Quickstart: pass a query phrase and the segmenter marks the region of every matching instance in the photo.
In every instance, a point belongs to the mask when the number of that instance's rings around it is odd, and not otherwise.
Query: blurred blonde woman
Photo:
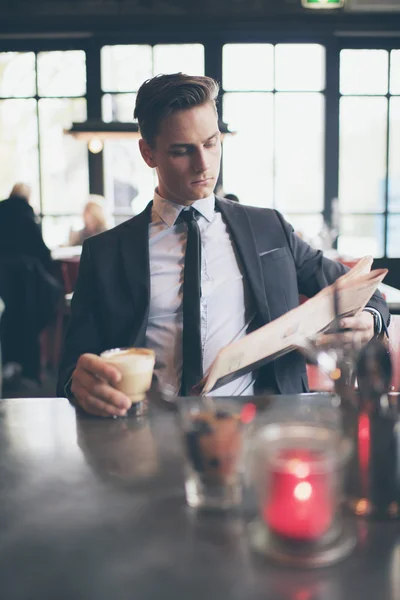
[[[97,195],[89,195],[89,199],[83,210],[83,214],[84,228],[78,231],[71,231],[69,238],[69,246],[75,246],[82,245],[84,240],[92,236],[107,230],[108,229],[106,216],[104,212],[104,197]]]

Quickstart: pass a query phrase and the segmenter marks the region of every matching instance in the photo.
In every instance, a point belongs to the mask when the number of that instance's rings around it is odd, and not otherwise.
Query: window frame
[[[222,47],[228,43],[316,43],[325,47],[326,64],[325,111],[325,146],[324,155],[325,171],[323,217],[328,224],[332,224],[332,200],[338,197],[339,185],[339,107],[340,103],[339,70],[340,51],[344,49],[373,49],[400,50],[400,37],[383,36],[375,36],[373,31],[349,34],[325,30],[321,35],[288,27],[274,30],[234,29],[211,28],[208,32],[187,28],[184,32],[172,28],[167,32],[160,28],[106,35],[87,32],[72,34],[63,34],[58,37],[40,39],[38,36],[22,38],[8,36],[0,40],[0,52],[36,52],[58,50],[83,50],[86,54],[87,77],[86,102],[88,119],[100,119],[102,114],[101,99],[104,92],[101,89],[100,56],[101,48],[106,45],[123,44],[148,44],[152,46],[159,44],[198,43],[204,45],[205,73],[222,83]],[[89,192],[102,194],[104,190],[103,152],[95,155],[88,151],[89,173]],[[384,258],[387,262],[388,224],[388,183],[389,151],[386,157],[385,210],[383,214],[385,222]],[[42,188],[39,151],[40,216],[62,216],[47,213],[43,214]],[[222,104],[223,90],[218,105],[219,116],[223,119]],[[39,97],[36,92],[35,99],[37,103],[37,112]],[[387,97],[391,98],[390,89]],[[221,173],[221,184],[224,179]]]

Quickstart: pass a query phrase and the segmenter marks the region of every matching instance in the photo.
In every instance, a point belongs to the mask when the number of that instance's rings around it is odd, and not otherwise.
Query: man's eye
[[[206,143],[205,146],[206,148],[210,148],[216,146],[217,144],[217,140],[215,139],[213,140],[212,140]]]
[[[169,153],[173,156],[183,156],[189,153],[188,152],[187,150],[180,151],[176,150],[174,150]]]

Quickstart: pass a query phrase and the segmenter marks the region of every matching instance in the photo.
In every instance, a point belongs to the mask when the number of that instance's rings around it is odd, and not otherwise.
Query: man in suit
[[[139,143],[141,154],[148,166],[157,170],[158,182],[153,201],[142,213],[114,229],[89,239],[84,243],[77,285],[72,304],[72,315],[60,371],[58,393],[69,397],[84,410],[95,415],[125,415],[130,403],[114,386],[121,375],[97,355],[107,348],[132,346],[153,348],[156,353],[155,375],[162,390],[172,395],[190,393],[190,387],[210,366],[219,350],[232,341],[280,316],[298,305],[299,293],[312,296],[345,272],[346,267],[327,259],[295,235],[292,228],[277,211],[252,207],[215,197],[213,192],[220,169],[221,146],[215,102],[218,94],[217,82],[209,78],[176,74],[158,76],[144,83],[138,92],[135,111],[142,137]],[[253,373],[246,374],[216,391],[217,395],[248,395],[267,388],[281,394],[307,391],[307,379],[304,358],[293,351]],[[357,331],[365,343],[386,326],[390,314],[382,297],[378,292],[370,301],[371,311],[345,320],[344,326]],[[198,292],[187,292],[188,287],[194,270],[198,270]],[[200,356],[201,365],[187,364]]]

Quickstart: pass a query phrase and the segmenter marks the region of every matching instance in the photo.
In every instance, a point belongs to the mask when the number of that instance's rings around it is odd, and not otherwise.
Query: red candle
[[[370,446],[370,418],[368,412],[363,412],[359,415],[358,424],[358,455],[360,474],[360,478],[361,490],[364,497],[368,497],[369,483]]]
[[[262,508],[263,518],[270,530],[279,535],[296,540],[313,541],[319,538],[327,532],[332,522],[335,510],[333,492],[332,472],[326,465],[326,457],[320,453],[307,450],[286,449],[278,453],[270,474],[266,497]]]

